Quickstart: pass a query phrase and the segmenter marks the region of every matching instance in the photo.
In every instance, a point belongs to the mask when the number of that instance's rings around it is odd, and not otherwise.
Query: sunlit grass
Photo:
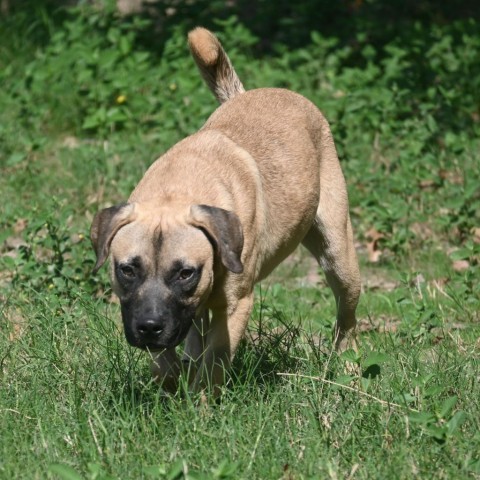
[[[187,55],[183,32],[177,32],[167,43],[163,62],[147,54],[130,64],[115,42],[106,41],[97,17],[73,17],[68,40],[57,37],[45,46],[17,51],[22,32],[0,48],[0,65],[12,64],[1,73],[0,117],[0,478],[125,479],[133,478],[206,479],[476,478],[480,475],[479,288],[479,229],[478,105],[471,93],[478,82],[478,64],[471,60],[480,48],[468,22],[458,47],[465,54],[457,71],[449,49],[435,48],[464,25],[444,26],[444,36],[420,34],[400,48],[395,38],[381,56],[351,67],[357,55],[373,55],[364,49],[351,59],[348,48],[333,49],[333,43],[314,34],[311,45],[259,60],[242,56],[240,46],[252,44],[249,30],[226,23],[222,34],[236,50],[234,64],[248,86],[292,86],[316,102],[330,118],[348,185],[363,281],[359,310],[359,351],[332,352],[331,331],[335,317],[335,302],[322,274],[302,248],[256,289],[256,302],[247,337],[240,348],[220,401],[206,406],[182,390],[167,398],[150,379],[147,356],[127,345],[105,271],[92,277],[94,258],[87,235],[95,210],[125,200],[150,163],[177,140],[198,128],[215,107]],[[438,79],[438,88],[426,91],[414,82],[419,70]],[[417,58],[419,45],[431,54],[429,64],[402,61]],[[117,17],[107,17],[114,37],[126,28]],[[128,36],[126,47],[137,53],[145,52]],[[121,72],[101,68],[111,58]],[[71,62],[73,52],[93,63]],[[110,118],[100,116],[113,103],[116,109]],[[463,88],[453,88],[455,71]]]

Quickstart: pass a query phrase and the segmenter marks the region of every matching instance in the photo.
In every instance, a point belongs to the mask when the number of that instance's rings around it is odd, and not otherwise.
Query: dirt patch
[[[397,332],[401,322],[399,318],[397,318],[385,315],[379,315],[374,318],[372,317],[367,318],[359,319],[357,325],[357,332],[362,333],[370,332],[375,331],[381,333],[393,333]]]
[[[4,318],[9,325],[10,323],[10,331],[8,336],[11,343],[17,340],[23,335],[27,321],[24,317],[19,309],[15,308],[8,308],[3,311]]]
[[[385,291],[389,292],[394,290],[400,286],[399,282],[388,277],[388,276],[385,272],[368,270],[362,273],[362,283],[364,290],[381,291]]]

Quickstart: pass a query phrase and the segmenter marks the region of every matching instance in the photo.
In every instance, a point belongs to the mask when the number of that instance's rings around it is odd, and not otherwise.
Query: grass
[[[150,381],[147,356],[126,345],[105,272],[91,276],[94,259],[87,236],[92,215],[101,207],[124,201],[149,164],[172,144],[199,127],[216,106],[199,79],[185,48],[185,24],[170,31],[162,48],[148,48],[149,24],[116,18],[110,11],[53,12],[39,7],[36,23],[26,29],[25,12],[13,10],[2,31],[0,113],[0,398],[0,478],[114,479],[118,478],[265,479],[480,478],[479,285],[480,172],[478,168],[480,49],[473,20],[414,27],[407,36],[376,39],[382,31],[378,25],[371,38],[358,34],[354,41],[312,33],[310,41],[291,50],[278,37],[268,54],[255,58],[256,36],[236,19],[216,23],[246,86],[288,86],[310,97],[331,121],[347,181],[364,289],[358,311],[360,350],[334,354],[330,338],[335,312],[334,300],[316,266],[301,249],[260,285],[248,335],[238,354],[220,403],[206,407],[183,395],[165,399]]]

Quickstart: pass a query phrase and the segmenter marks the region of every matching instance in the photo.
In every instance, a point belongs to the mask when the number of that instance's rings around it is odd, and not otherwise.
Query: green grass
[[[111,478],[299,479],[480,478],[479,230],[480,46],[477,23],[468,19],[443,24],[412,22],[407,32],[383,31],[381,21],[354,24],[353,36],[314,33],[306,39],[298,35],[290,47],[284,36],[271,32],[269,51],[256,50],[258,31],[232,18],[215,24],[246,87],[286,86],[310,97],[330,119],[347,181],[364,287],[359,308],[359,352],[332,353],[331,334],[335,311],[333,298],[316,266],[302,248],[257,288],[257,299],[248,334],[236,358],[220,402],[204,407],[187,395],[164,398],[150,379],[146,355],[128,346],[121,331],[119,307],[112,299],[106,272],[91,276],[94,258],[87,236],[92,217],[99,208],[124,201],[151,161],[177,141],[198,128],[216,106],[200,79],[184,45],[188,16],[159,34],[162,44],[153,45],[149,21],[120,19],[109,10],[53,11],[39,4],[29,15],[18,6],[0,27],[0,195],[0,478],[104,479]],[[370,1],[356,19],[371,20]],[[299,33],[301,23],[293,17],[290,31]]]

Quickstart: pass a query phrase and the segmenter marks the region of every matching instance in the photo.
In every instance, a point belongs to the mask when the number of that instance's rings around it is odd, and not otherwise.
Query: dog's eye
[[[183,281],[190,279],[193,275],[195,271],[194,270],[194,269],[189,268],[185,268],[180,271],[179,276],[178,278]]]
[[[135,278],[136,275],[135,270],[132,266],[128,265],[125,265],[120,267],[120,270],[123,276],[129,279],[131,279]]]

